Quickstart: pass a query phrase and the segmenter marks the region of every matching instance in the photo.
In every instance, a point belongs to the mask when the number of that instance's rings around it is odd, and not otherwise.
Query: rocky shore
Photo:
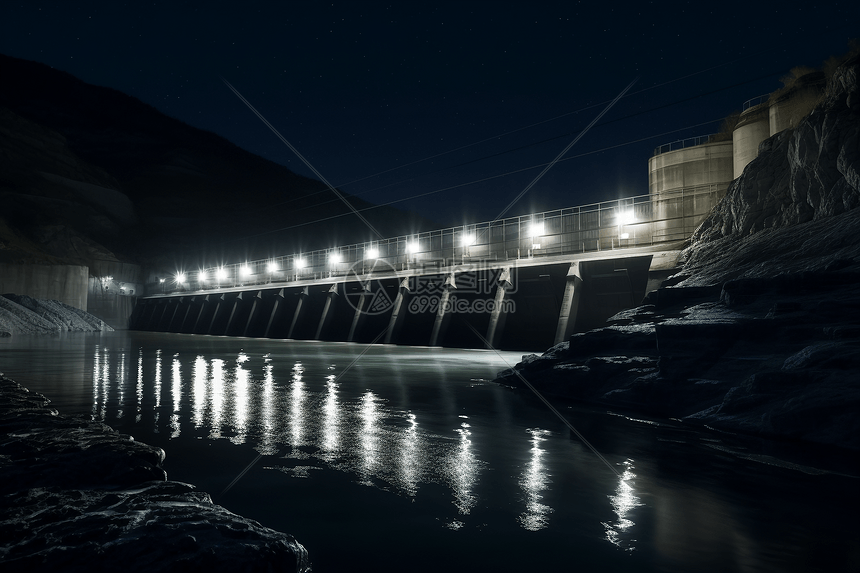
[[[0,337],[5,337],[17,334],[54,334],[62,332],[105,332],[115,330],[102,320],[84,311],[55,300],[40,300],[27,296],[11,294],[1,294],[0,299]]]
[[[162,449],[137,442],[88,417],[61,416],[43,395],[31,392],[0,374],[0,429],[4,435],[0,448],[0,568],[4,571],[83,571],[87,572],[228,571],[266,572],[310,570],[306,550],[290,535],[272,530],[212,503],[210,495],[184,483],[169,481],[161,465],[165,455]]]
[[[731,185],[726,195],[693,236],[682,256],[683,269],[646,297],[643,305],[610,318],[606,327],[575,335],[539,356],[530,354],[512,369],[500,372],[496,382],[524,389],[523,377],[544,394],[685,420],[730,431],[830,444],[860,450],[860,208],[860,57],[855,56],[838,69],[829,83],[825,97],[797,127],[780,132],[761,144],[759,155]]]

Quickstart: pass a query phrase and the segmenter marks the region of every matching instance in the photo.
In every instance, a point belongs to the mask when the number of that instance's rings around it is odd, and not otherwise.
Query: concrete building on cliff
[[[728,133],[697,137],[658,146],[649,161],[649,194],[654,205],[655,219],[664,219],[653,231],[655,240],[672,240],[678,236],[688,237],[693,229],[685,228],[691,224],[697,225],[699,221],[686,221],[683,228],[672,223],[673,215],[671,211],[683,202],[710,203],[707,207],[696,204],[696,213],[709,211],[725,194],[731,182],[741,176],[746,166],[758,156],[759,146],[763,141],[786,129],[793,128],[809,113],[824,93],[826,82],[823,72],[813,72],[797,78],[789,87],[746,101],[730,138]]]

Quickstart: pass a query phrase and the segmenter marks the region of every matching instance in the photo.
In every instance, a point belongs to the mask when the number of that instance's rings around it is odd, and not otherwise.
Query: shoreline
[[[182,482],[169,481],[161,465],[166,456],[162,449],[136,441],[87,416],[65,416],[49,406],[50,399],[29,390],[0,373],[0,425],[6,438],[0,446],[0,506],[4,510],[0,528],[4,533],[0,547],[0,562],[7,571],[140,571],[294,571],[298,573],[311,571],[306,549],[291,535],[272,530],[214,504],[210,495]]]
[[[860,208],[835,217],[779,229],[709,247],[720,251],[723,259],[698,266],[690,265],[647,296],[643,305],[611,316],[605,327],[578,334],[540,355],[528,355],[513,368],[499,372],[495,382],[527,391],[519,375],[545,394],[603,406],[704,424],[716,429],[764,437],[830,445],[860,451],[860,322],[860,267],[853,261],[860,249],[856,231],[860,228]],[[840,250],[824,255],[810,236],[840,244]],[[784,253],[782,259],[761,257],[770,252]]]

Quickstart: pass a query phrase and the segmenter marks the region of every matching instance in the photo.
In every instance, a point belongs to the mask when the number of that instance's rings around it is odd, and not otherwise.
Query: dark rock
[[[838,69],[826,90],[827,95],[795,129],[781,132],[762,143],[758,156],[730,186],[726,195],[693,235],[691,245],[682,253],[683,269],[646,296],[643,306],[618,313],[609,320],[609,327],[572,335],[567,351],[535,356],[500,375],[500,381],[517,387],[517,372],[544,394],[692,420],[731,431],[819,442],[860,450],[860,295],[860,103],[860,56],[855,56]]]
[[[0,429],[5,435],[0,447],[0,563],[3,571],[79,571],[83,572],[222,571],[309,571],[306,550],[290,535],[271,530],[213,504],[210,496],[184,483],[166,481],[162,450],[139,442],[87,417],[64,417],[48,406],[49,400],[0,375]]]

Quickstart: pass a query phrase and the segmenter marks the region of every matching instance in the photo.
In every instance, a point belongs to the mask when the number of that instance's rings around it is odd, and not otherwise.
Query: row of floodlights
[[[534,239],[545,234],[544,223],[540,221],[531,224],[528,235]],[[619,214],[619,225],[628,225],[635,222],[632,210]],[[464,233],[461,237],[461,246],[466,247],[474,245],[477,237],[472,233]],[[222,267],[215,270],[214,277],[216,281],[222,281],[229,277],[226,268]],[[333,250],[328,256],[330,264],[336,264],[342,261],[341,253]],[[379,259],[379,250],[374,248],[370,248],[365,251],[365,259]],[[238,269],[240,277],[248,277],[254,273],[248,265],[244,265]],[[271,274],[281,270],[276,262],[271,261],[267,264],[266,271]],[[300,258],[294,261],[294,268],[299,271],[307,266],[307,260]],[[418,253],[419,247],[417,242],[410,242],[406,248],[408,254]],[[175,278],[176,283],[183,284],[189,280],[185,273],[179,272]],[[207,272],[200,270],[197,276],[199,282],[205,282],[209,280]]]

